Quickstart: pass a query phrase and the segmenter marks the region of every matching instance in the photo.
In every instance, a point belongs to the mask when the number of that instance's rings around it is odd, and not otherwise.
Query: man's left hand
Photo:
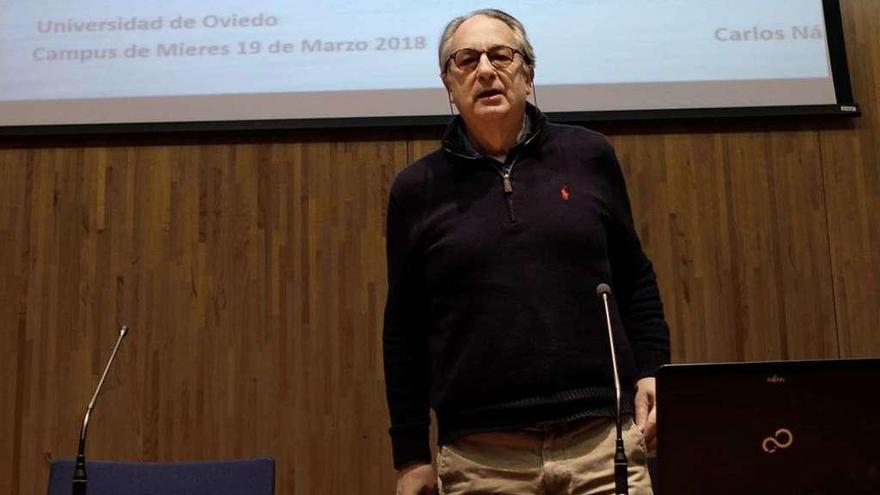
[[[635,423],[642,431],[644,435],[648,452],[650,453],[655,451],[657,446],[656,411],[656,381],[654,377],[647,377],[638,380],[636,384],[635,407]]]

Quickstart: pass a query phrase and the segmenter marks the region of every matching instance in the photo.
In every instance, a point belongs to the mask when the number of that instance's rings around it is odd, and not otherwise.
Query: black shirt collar
[[[464,158],[475,159],[485,158],[473,145],[468,137],[462,115],[456,115],[447,127],[442,140],[442,148],[450,153]],[[527,102],[525,112],[529,128],[523,139],[519,142],[507,153],[509,157],[522,148],[528,147],[541,133],[547,121],[543,113],[535,106]]]

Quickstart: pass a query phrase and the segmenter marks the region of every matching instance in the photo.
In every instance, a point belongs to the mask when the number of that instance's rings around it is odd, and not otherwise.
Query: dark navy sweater
[[[448,128],[441,148],[410,165],[398,175],[391,188],[387,220],[388,288],[383,339],[386,383],[395,468],[416,461],[429,462],[429,406],[435,409],[441,445],[469,433],[500,430],[614,414],[614,390],[604,310],[595,288],[600,283],[610,283],[615,298],[612,313],[625,412],[632,412],[634,383],[669,361],[669,336],[654,272],[636,234],[622,172],[609,142],[600,134],[579,127],[551,124],[533,107],[528,107],[532,131],[508,154],[506,165],[513,165],[507,177],[501,163],[481,155],[470,145],[459,116]]]

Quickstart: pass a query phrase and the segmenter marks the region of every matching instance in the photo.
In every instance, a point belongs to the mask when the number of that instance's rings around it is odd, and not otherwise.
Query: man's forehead
[[[499,44],[506,44],[510,45],[515,40],[513,31],[508,25],[501,20],[481,15],[478,15],[464,21],[455,32],[452,38],[452,46],[458,48],[487,48]]]

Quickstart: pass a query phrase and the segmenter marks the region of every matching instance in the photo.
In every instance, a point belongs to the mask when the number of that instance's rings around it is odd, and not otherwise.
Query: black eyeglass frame
[[[490,65],[496,69],[502,70],[512,65],[515,60],[516,54],[519,54],[524,63],[528,63],[528,59],[522,51],[507,45],[495,45],[486,50],[478,50],[466,47],[455,51],[448,57],[444,65],[444,73],[448,72],[450,62],[452,62],[455,67],[464,72],[471,72],[478,66],[482,58],[483,54],[489,55],[494,50],[501,48],[505,48],[511,51],[512,55],[508,64],[499,67],[492,59],[490,55],[489,58]],[[474,52],[478,54],[477,61],[473,68],[469,69],[465,69],[453,60],[458,54],[466,50]]]

